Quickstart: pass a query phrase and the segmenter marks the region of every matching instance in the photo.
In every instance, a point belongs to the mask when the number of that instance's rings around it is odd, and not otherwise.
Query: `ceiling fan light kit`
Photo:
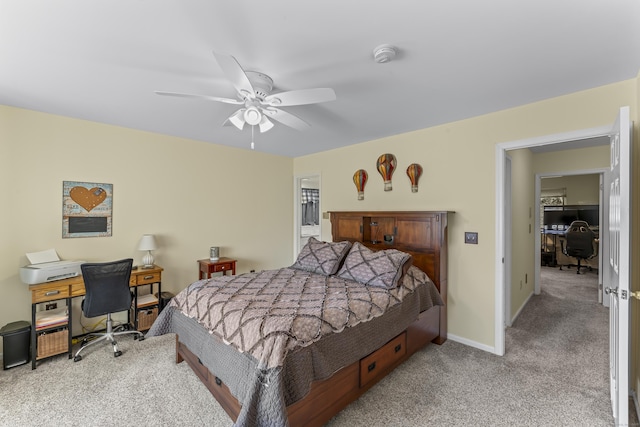
[[[391,45],[387,44],[382,44],[374,49],[373,52],[374,60],[378,63],[386,63],[392,61],[396,57],[397,53],[397,48]]]
[[[332,88],[318,88],[288,91],[277,93],[272,95],[273,81],[268,75],[253,71],[245,71],[233,56],[220,54],[213,52],[214,56],[224,74],[236,90],[238,100],[205,95],[196,95],[183,93],[155,91],[160,95],[196,98],[211,100],[228,104],[244,105],[226,119],[224,124],[231,123],[241,131],[246,123],[252,126],[252,150],[253,148],[253,127],[258,125],[261,133],[265,132],[273,128],[274,124],[269,118],[297,130],[305,130],[310,127],[308,123],[295,115],[277,107],[313,104],[336,100],[336,95]]]
[[[246,123],[252,126],[258,125],[261,121],[262,117],[262,115],[256,106],[251,106],[245,110],[243,115]]]

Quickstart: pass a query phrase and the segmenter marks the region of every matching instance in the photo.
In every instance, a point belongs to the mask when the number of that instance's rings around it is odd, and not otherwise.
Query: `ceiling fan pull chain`
[[[253,124],[251,127],[252,134],[251,141],[251,148],[253,151],[254,147],[254,130],[255,126]]]

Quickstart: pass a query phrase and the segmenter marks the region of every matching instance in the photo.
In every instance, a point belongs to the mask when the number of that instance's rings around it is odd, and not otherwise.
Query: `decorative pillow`
[[[325,275],[331,275],[335,274],[339,267],[341,262],[351,247],[350,241],[332,242],[323,242],[319,241],[313,237],[310,237],[307,243],[300,252],[295,262],[291,267],[296,269],[303,270]]]
[[[374,251],[356,241],[353,245],[337,275],[344,279],[354,280],[362,284],[390,289],[396,287],[412,263],[412,258],[410,254],[393,249]]]

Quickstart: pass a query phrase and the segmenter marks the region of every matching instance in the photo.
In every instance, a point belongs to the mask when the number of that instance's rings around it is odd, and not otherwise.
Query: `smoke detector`
[[[388,44],[384,44],[377,47],[373,50],[374,60],[378,63],[384,63],[389,62],[394,59],[397,53],[397,49],[393,46]]]

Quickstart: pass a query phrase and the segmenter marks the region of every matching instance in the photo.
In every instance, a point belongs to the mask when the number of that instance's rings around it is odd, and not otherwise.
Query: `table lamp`
[[[154,258],[151,251],[157,249],[156,241],[154,235],[150,234],[146,234],[141,237],[138,247],[138,250],[147,252],[142,259],[143,267],[141,268],[149,269],[154,267]]]

